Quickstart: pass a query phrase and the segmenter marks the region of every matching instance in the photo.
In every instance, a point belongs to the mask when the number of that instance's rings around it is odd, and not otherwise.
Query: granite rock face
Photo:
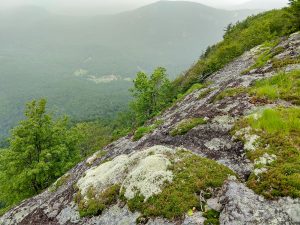
[[[122,138],[109,145],[104,150],[108,153],[104,156],[95,154],[85,161],[80,163],[68,172],[68,179],[63,185],[54,190],[51,187],[39,195],[24,201],[18,206],[12,209],[0,218],[0,225],[27,225],[34,224],[61,225],[65,224],[72,225],[87,224],[100,225],[118,224],[127,225],[136,224],[136,220],[141,216],[139,212],[131,212],[126,205],[118,203],[105,210],[100,216],[80,218],[77,205],[73,201],[77,191],[75,186],[84,176],[107,160],[113,160],[117,157],[130,157],[135,152],[140,152],[157,145],[173,149],[180,147],[187,149],[198,155],[212,159],[228,167],[237,173],[240,178],[239,181],[231,179],[225,182],[224,186],[207,202],[208,207],[221,211],[220,223],[225,225],[262,224],[300,224],[300,199],[282,198],[275,201],[269,201],[256,194],[243,183],[253,170],[253,164],[246,158],[245,151],[255,148],[255,141],[260,137],[253,137],[245,131],[240,134],[248,140],[244,143],[235,138],[231,131],[236,120],[254,111],[258,111],[258,107],[247,94],[240,94],[215,101],[216,95],[229,88],[248,87],[257,80],[272,76],[277,73],[270,61],[262,68],[252,70],[245,75],[241,76],[242,72],[249,68],[254,62],[260,47],[256,48],[244,54],[207,79],[209,84],[206,88],[195,91],[171,107],[159,116],[148,122],[150,126],[156,119],[164,122],[152,132],[137,141],[133,141],[130,135]],[[278,46],[284,47],[284,51],[274,57],[282,59],[288,57],[300,57],[300,33],[296,33],[281,41]],[[200,211],[176,221],[168,221],[162,218],[151,218],[145,223],[149,225],[165,225],[170,224],[199,225],[204,224],[205,219]],[[203,117],[207,123],[198,126],[188,131],[185,135],[171,136],[170,133],[183,119]],[[289,102],[279,101],[271,104],[266,103],[263,107],[286,106]],[[300,68],[299,64],[287,65],[283,70],[288,71]],[[161,157],[163,166],[169,164]],[[265,156],[267,163],[271,156]]]

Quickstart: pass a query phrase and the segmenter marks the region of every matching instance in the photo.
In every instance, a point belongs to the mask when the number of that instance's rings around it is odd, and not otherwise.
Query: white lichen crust
[[[131,199],[138,194],[144,195],[146,201],[150,197],[161,192],[161,187],[166,183],[172,182],[173,176],[172,172],[168,168],[171,164],[170,158],[174,158],[177,151],[173,149],[162,146],[155,146],[139,152],[135,152],[129,155],[121,155],[96,167],[89,169],[86,173],[77,183],[81,193],[85,198],[90,187],[93,187],[99,194],[107,188],[115,184],[121,184],[122,190],[125,190],[124,196],[128,199]]]

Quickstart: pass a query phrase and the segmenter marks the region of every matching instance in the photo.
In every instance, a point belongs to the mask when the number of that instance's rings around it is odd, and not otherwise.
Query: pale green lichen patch
[[[146,201],[150,197],[155,194],[160,194],[162,185],[166,182],[172,182],[173,176],[172,172],[167,170],[171,163],[168,158],[161,154],[157,154],[148,156],[140,161],[138,165],[131,171],[124,181],[122,187],[126,189],[124,195],[127,199],[131,199],[135,196],[137,191],[144,196]]]

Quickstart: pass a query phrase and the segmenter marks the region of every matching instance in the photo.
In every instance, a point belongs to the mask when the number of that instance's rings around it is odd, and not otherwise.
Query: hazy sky
[[[70,13],[74,12],[78,13],[82,12],[83,13],[89,12],[93,14],[98,12],[99,13],[113,13],[131,9],[158,1],[156,0],[0,0],[0,8],[12,7],[16,6],[25,5],[34,5],[41,6],[49,10],[62,13]],[[194,0],[194,2],[204,3],[204,4],[216,7],[223,8],[230,8],[234,5],[244,4],[250,0]],[[254,0],[258,3],[263,2],[268,2],[272,4],[274,2],[286,2],[289,0]]]

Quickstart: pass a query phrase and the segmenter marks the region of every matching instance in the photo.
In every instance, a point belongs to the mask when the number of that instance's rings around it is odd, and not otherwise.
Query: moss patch
[[[231,97],[235,96],[239,94],[245,93],[247,90],[246,88],[242,87],[238,87],[236,88],[230,88],[223,91],[214,98],[213,102],[215,102],[223,99],[227,97]]]
[[[137,195],[127,203],[131,211],[139,211],[146,217],[163,217],[169,219],[181,218],[191,209],[195,208],[201,210],[201,204],[198,196],[201,192],[204,196],[211,197],[211,189],[221,187],[224,181],[228,176],[234,174],[230,169],[212,160],[200,157],[186,151],[178,152],[178,157],[182,160],[175,159],[170,169],[173,171],[174,177],[173,182],[165,185],[160,194],[150,197],[146,202],[143,196]]]
[[[258,119],[257,116],[246,118],[239,122],[240,128],[247,126],[251,127],[253,132],[261,137],[259,145],[257,149],[253,151],[249,151],[247,154],[251,161],[255,162],[259,160],[267,154],[269,155],[276,156],[276,159],[270,163],[265,165],[258,164],[254,165],[256,169],[264,168],[264,171],[257,176],[253,171],[246,184],[256,192],[256,193],[261,194],[268,198],[273,198],[287,196],[298,198],[300,197],[300,108],[279,108],[275,109],[265,109]]]
[[[133,137],[133,141],[136,141],[140,139],[145,135],[152,132],[153,131],[159,126],[164,123],[163,122],[162,120],[157,120],[155,123],[149,126],[143,126],[138,128],[135,132]]]
[[[250,88],[250,94],[253,96],[261,98],[266,98],[270,100],[283,99],[292,102],[293,104],[300,105],[300,70],[295,70],[295,71],[287,73],[282,72],[270,78],[265,79],[260,81],[257,81],[255,85],[251,90]]]
[[[170,132],[171,136],[183,135],[187,133],[188,131],[197,126],[201,124],[205,124],[207,122],[202,118],[192,118],[184,120],[181,122]]]
[[[218,225],[220,224],[219,220],[220,214],[221,213],[212,209],[207,211],[206,211],[203,215],[206,219],[204,223],[204,225]]]
[[[197,90],[199,90],[205,87],[206,85],[201,83],[197,83],[193,85],[183,94],[178,94],[177,97],[177,101],[181,100],[188,95]]]
[[[113,185],[102,192],[101,193],[97,193],[95,189],[92,187],[90,187],[87,193],[86,199],[81,195],[80,191],[76,194],[75,199],[75,201],[78,205],[80,217],[96,216],[101,214],[104,209],[111,205],[116,203],[119,197],[120,185],[116,184],[117,185]]]

